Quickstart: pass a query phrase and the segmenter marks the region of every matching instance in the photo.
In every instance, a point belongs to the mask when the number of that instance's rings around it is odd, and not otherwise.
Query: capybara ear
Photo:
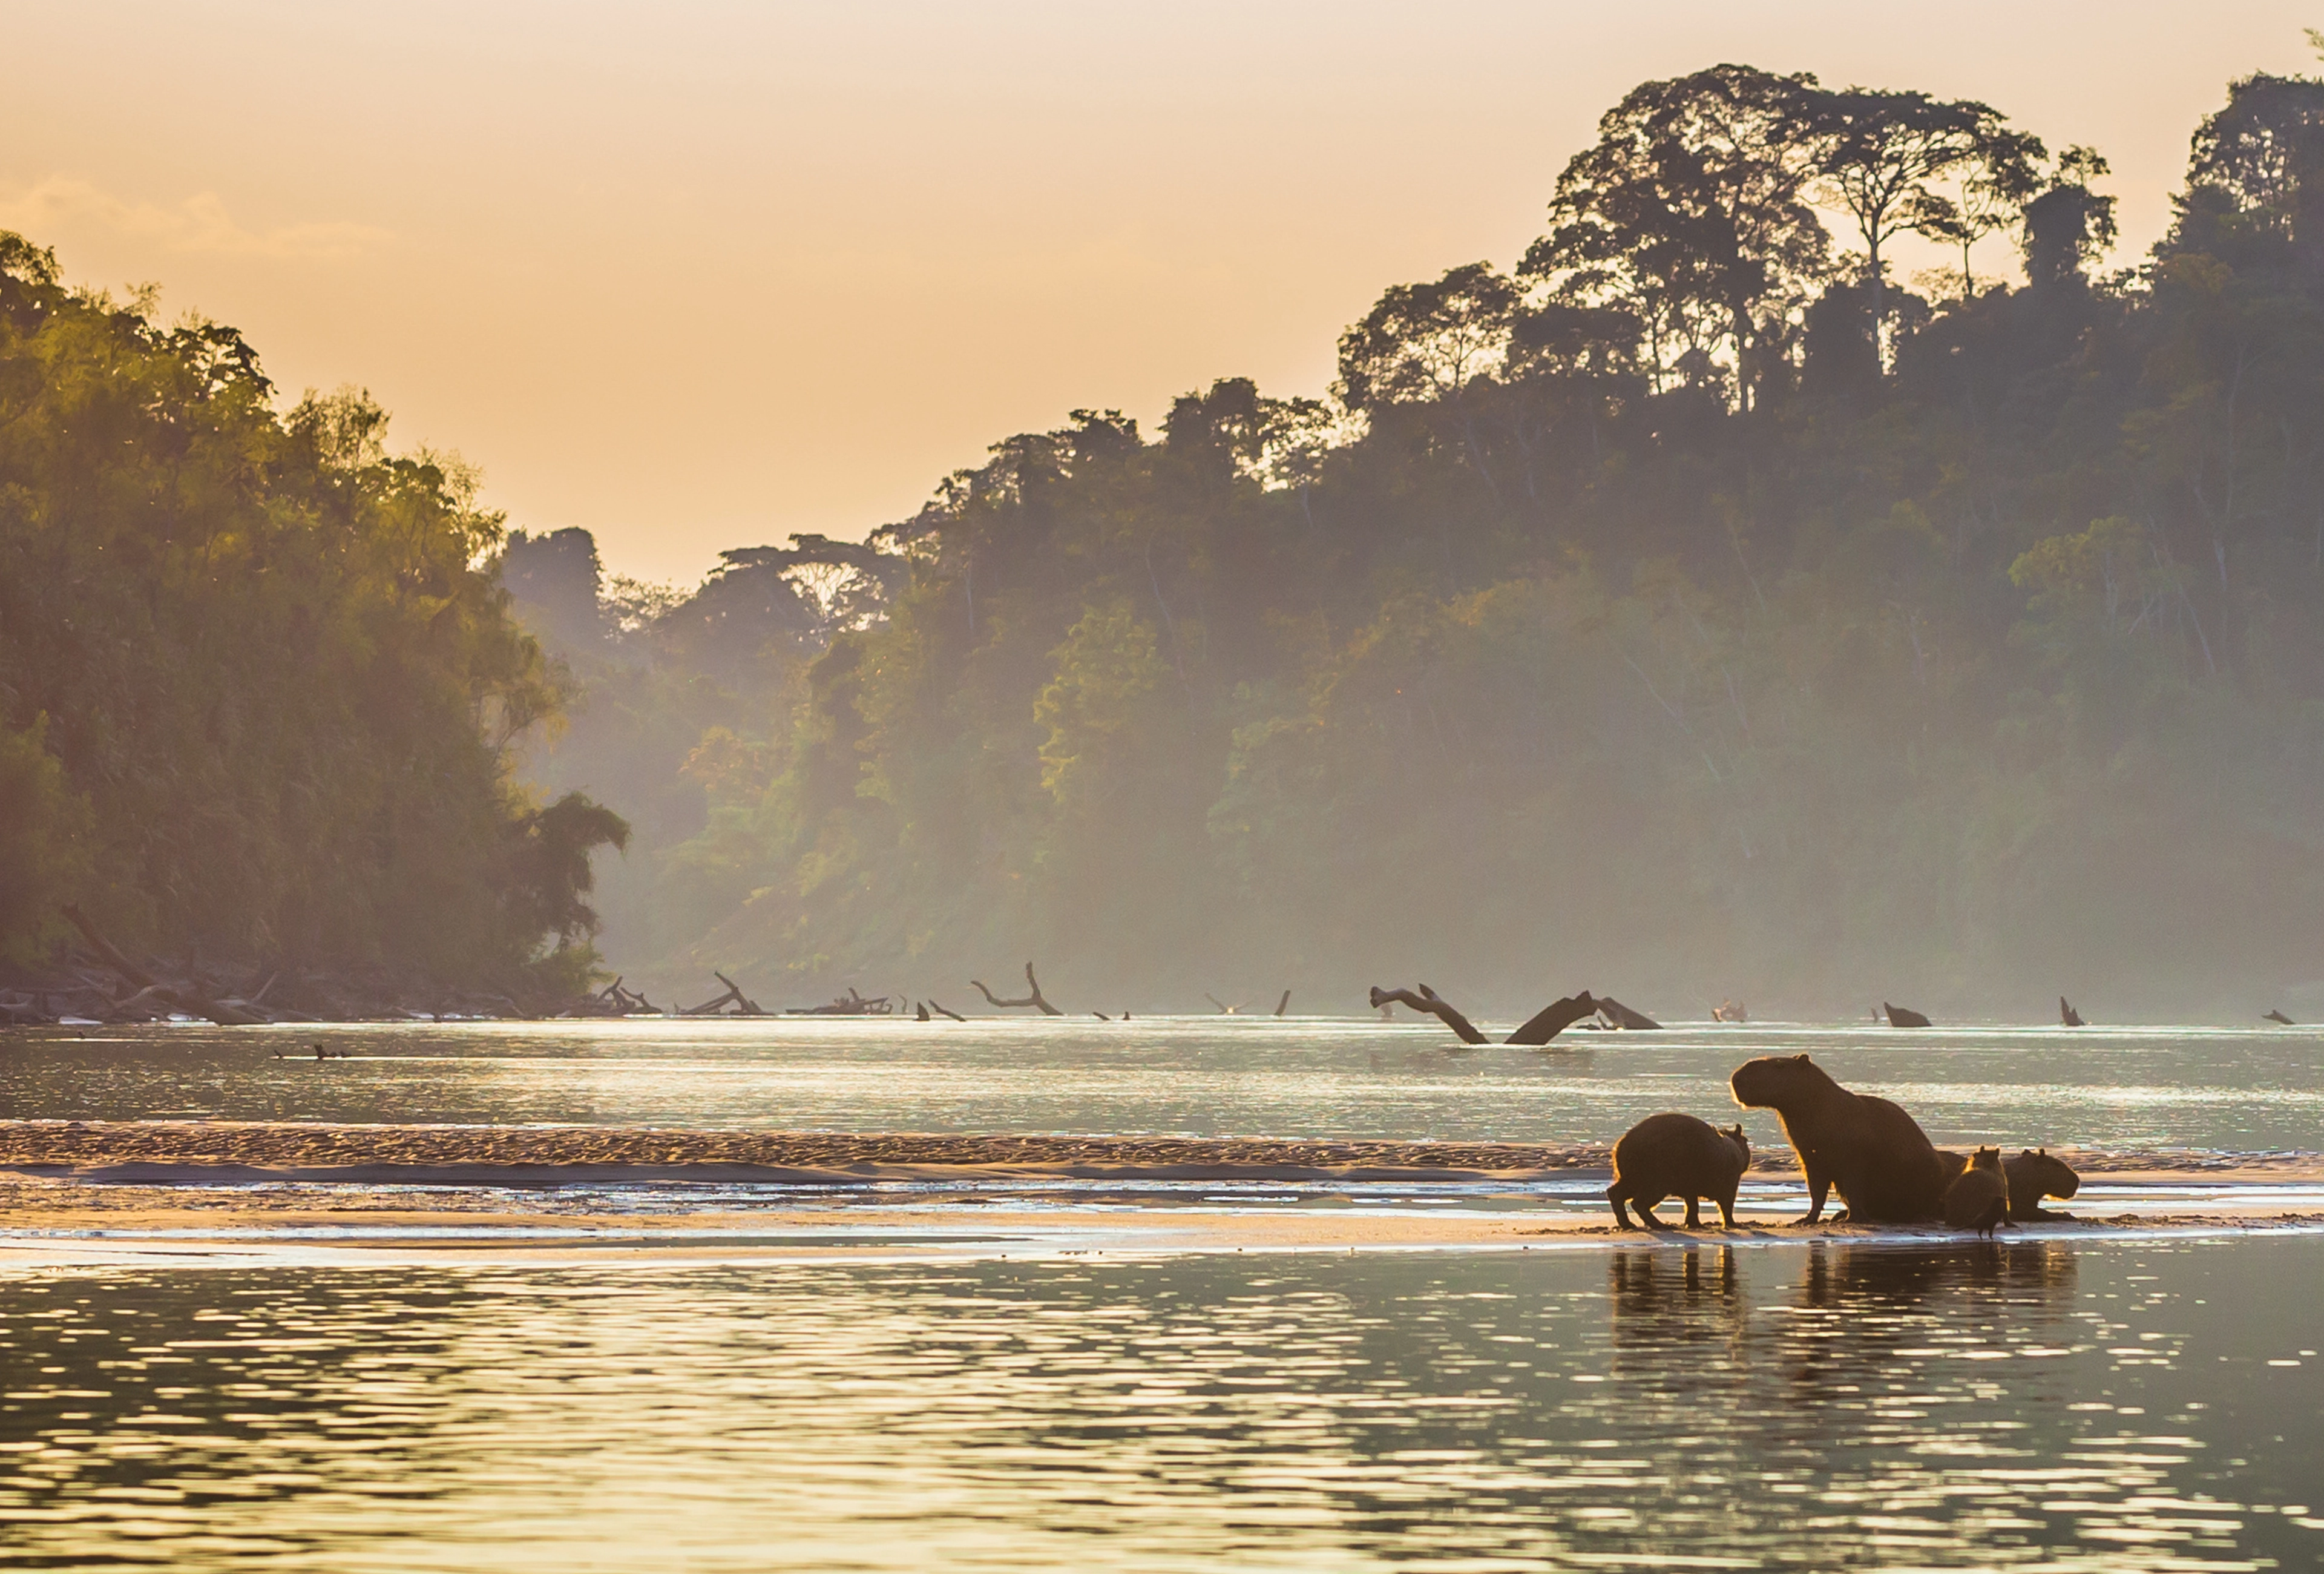
[[[1793,1057],[1795,1062],[1803,1064],[1809,1062],[1810,1057],[1805,1051]]]

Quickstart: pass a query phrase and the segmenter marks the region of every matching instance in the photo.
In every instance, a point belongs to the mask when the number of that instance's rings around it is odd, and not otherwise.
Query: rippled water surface
[[[15,1271],[0,1282],[0,1567],[212,1569],[1282,1569],[1860,1566],[2172,1569],[2315,1567],[2324,1548],[2324,1400],[2312,1300],[2324,1277],[2324,1238],[2024,1242],[1988,1251],[1845,1245],[932,1263],[696,1266],[627,1263],[594,1269],[266,1267]]]
[[[1609,1140],[1641,1116],[1666,1107],[1725,1110],[1727,1073],[1753,1054],[1808,1051],[1843,1081],[1900,1099],[1938,1141],[2315,1151],[2324,1141],[2324,1035],[2314,1030],[1933,1030],[1699,1026],[1654,1033],[1568,1034],[1549,1050],[1461,1049],[1438,1024],[1207,1017],[1108,1023],[1068,1019],[946,1023],[798,1021],[414,1024],[351,1028],[59,1030],[0,1034],[0,1115],[119,1119],[161,1117],[477,1123],[525,1122],[796,1128]],[[346,1060],[277,1060],[318,1042],[352,1055]],[[1779,1140],[1771,1117],[1746,1118],[1756,1143]]]

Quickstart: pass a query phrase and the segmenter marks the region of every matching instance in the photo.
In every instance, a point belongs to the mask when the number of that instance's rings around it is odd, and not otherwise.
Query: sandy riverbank
[[[1534,1250],[1781,1245],[1821,1242],[1975,1253],[1991,1249],[1973,1236],[1936,1228],[1788,1224],[1794,1208],[1743,1209],[1735,1229],[1618,1231],[1601,1212],[1377,1207],[1139,1206],[1120,1197],[1098,1207],[1047,1198],[954,1197],[896,1205],[717,1206],[655,1214],[603,1211],[603,1206],[546,1209],[511,1193],[326,1197],[330,1188],[290,1188],[276,1195],[35,1180],[0,1183],[0,1271],[60,1265],[224,1266],[292,1260],[355,1266],[412,1263],[568,1266],[627,1261],[899,1261],[1175,1255],[1191,1253]],[[2183,1210],[2081,1212],[2074,1218],[2006,1230],[2002,1244],[2324,1231],[2324,1197],[2305,1187],[2300,1199],[2189,1195]]]
[[[1803,1203],[1788,1154],[1766,1155],[1747,1182],[1736,1227],[1651,1236],[1616,1230],[1596,1194],[1605,1179],[1606,1150],[1586,1146],[1054,1136],[649,1131],[602,1128],[22,1122],[0,1124],[0,1265],[119,1261],[225,1262],[321,1253],[327,1260],[605,1261],[611,1255],[807,1259],[1247,1251],[1582,1248],[1675,1241],[1738,1245],[1817,1240],[1919,1244],[1943,1249],[1973,1245],[1944,1229],[1793,1224]],[[2125,1233],[2239,1233],[2324,1228],[2324,1169],[2309,1154],[2243,1158],[2190,1153],[2074,1155],[2087,1178],[2072,1218],[2014,1231],[2015,1238],[2122,1238]]]
[[[927,1179],[1261,1180],[1448,1180],[1537,1178],[1604,1169],[1611,1162],[1609,1145],[1167,1136],[717,1131],[584,1126],[379,1125],[297,1123],[0,1121],[0,1171],[145,1182],[236,1179],[501,1186],[691,1180],[809,1183]],[[2324,1180],[2324,1158],[2317,1154],[2232,1155],[2189,1152],[2100,1153],[2055,1149],[2084,1175],[2275,1181]],[[1753,1174],[1796,1173],[1791,1153],[1781,1150],[1756,1154]]]

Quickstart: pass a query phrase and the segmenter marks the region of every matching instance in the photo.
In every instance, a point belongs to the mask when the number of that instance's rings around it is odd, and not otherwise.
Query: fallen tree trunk
[[[1585,990],[1574,995],[1563,997],[1545,1008],[1508,1035],[1504,1042],[1509,1046],[1541,1047],[1575,1023],[1600,1010],[1607,1003]]]
[[[149,991],[191,1014],[202,1016],[222,1025],[263,1025],[272,1020],[261,1012],[209,999],[197,993],[166,985],[133,963],[106,939],[74,903],[64,903],[60,909],[63,915],[78,931],[102,959],[142,995]]]
[[[1033,964],[1028,961],[1025,971],[1030,994],[1022,999],[998,998],[988,986],[979,980],[971,980],[973,986],[977,987],[990,1004],[997,1008],[1035,1007],[1047,1015],[1058,1016],[1065,1014],[1045,998],[1035,977]]]
[[[758,1016],[770,1014],[759,1004],[743,994],[739,986],[722,973],[714,970],[714,977],[727,986],[731,995],[738,1006],[737,1014]]]
[[[1490,1042],[1467,1017],[1435,995],[1429,986],[1420,984],[1417,993],[1406,989],[1383,990],[1376,986],[1370,988],[1370,1003],[1376,1008],[1390,1003],[1403,1004],[1416,1011],[1435,1016],[1452,1031],[1466,1045],[1483,1045]]]
[[[702,1016],[716,1014],[729,1003],[738,1003],[740,999],[740,991],[730,985],[726,991],[711,1000],[693,1007],[680,1007],[678,1013],[680,1016]]]
[[[945,1007],[931,998],[927,1004],[938,1014],[956,1022],[966,1022],[965,1017]]]
[[[1895,1006],[1884,1001],[1883,1005],[1889,1025],[1895,1028],[1927,1028],[1932,1025],[1929,1018],[1921,1013],[1908,1008]]]
[[[1609,997],[1597,997],[1597,1007],[1619,1029],[1634,1031],[1661,1031],[1662,1024],[1642,1013],[1637,1012]]]

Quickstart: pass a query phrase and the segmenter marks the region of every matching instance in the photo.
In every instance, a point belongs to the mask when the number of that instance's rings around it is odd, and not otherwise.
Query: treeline
[[[282,414],[254,349],[233,329],[198,321],[162,325],[148,298],[124,302],[66,287],[51,253],[0,232],[0,965],[28,977],[81,942],[59,916],[69,902],[121,947],[215,969],[226,964],[299,977],[336,968],[551,997],[572,993],[591,970],[590,850],[626,836],[621,819],[578,795],[540,804],[513,780],[511,746],[558,718],[563,686],[493,577],[503,520],[475,506],[473,478],[455,460],[385,452],[383,412],[358,394],[308,397]]]
[[[511,538],[504,578],[586,691],[574,731],[534,768],[624,806],[642,835],[611,909],[627,965],[788,974],[802,991],[918,989],[1038,956],[1057,994],[1160,1005],[1293,985],[1305,1000],[1360,999],[1366,981],[1413,975],[1511,1011],[1588,984],[1678,1014],[1733,995],[1761,1009],[1855,1012],[1885,993],[1959,1015],[2049,1016],[2061,989],[2099,1014],[2246,1009],[2245,995],[2324,977],[2324,82],[2252,76],[2199,129],[2171,233],[2140,265],[2100,274],[2114,221],[2097,152],[2051,149],[1989,108],[1726,66],[1637,89],[1557,179],[1544,234],[1509,273],[1481,262],[1392,290],[1343,337],[1331,399],[1277,399],[1236,378],[1178,400],[1154,438],[1110,410],[1009,439],[862,548],[811,539],[734,553],[690,596],[604,582],[586,533]],[[1962,267],[1900,281],[1892,262],[1905,232],[1962,247]],[[1967,248],[1987,233],[2016,240],[2022,282],[1976,278]]]

